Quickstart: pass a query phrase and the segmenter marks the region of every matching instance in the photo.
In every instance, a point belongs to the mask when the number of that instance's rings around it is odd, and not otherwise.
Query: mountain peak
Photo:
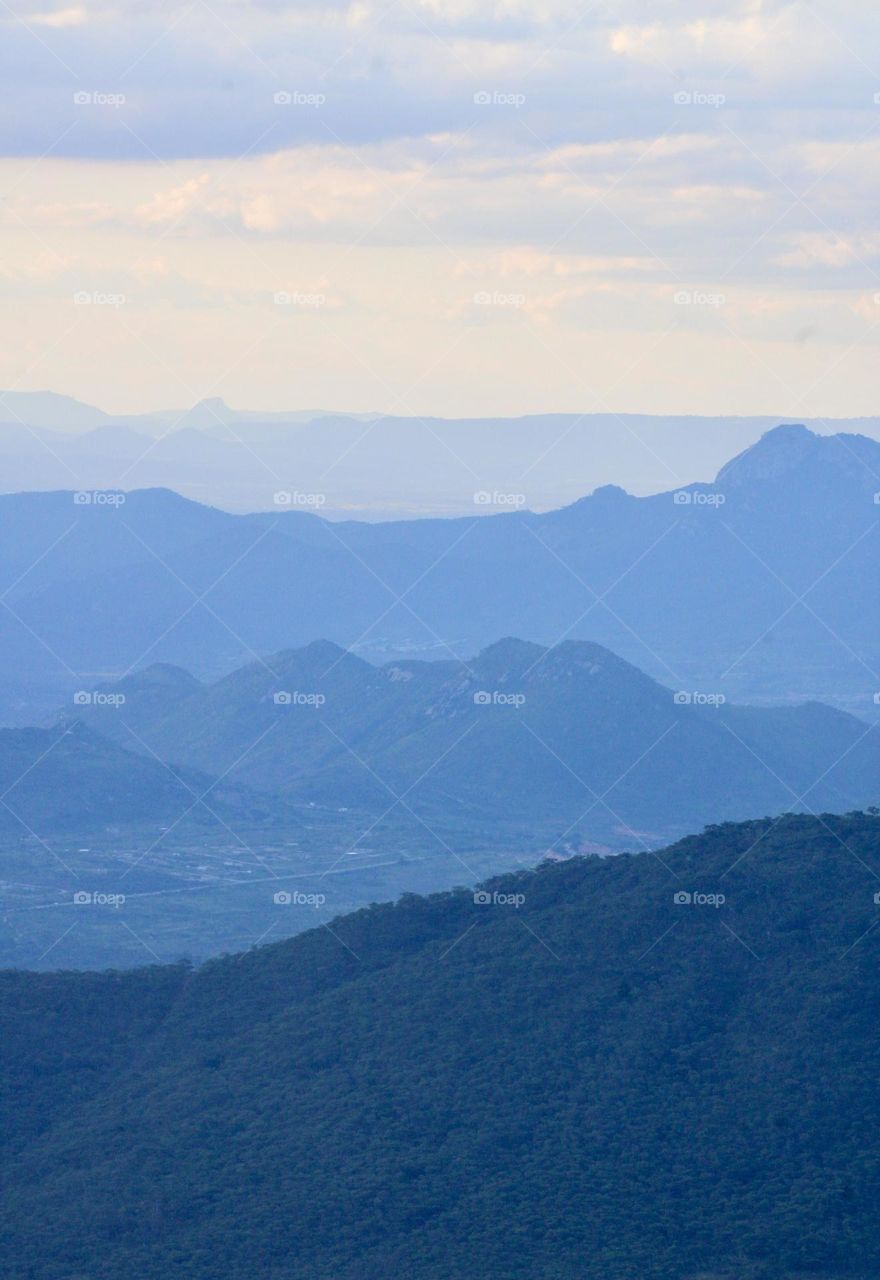
[[[819,439],[818,434],[809,429],[802,423],[784,423],[763,433],[761,440],[796,440]]]
[[[174,689],[184,694],[201,687],[201,682],[189,671],[179,665],[163,662],[157,662],[130,674],[119,681],[119,688],[143,690],[150,689]]]
[[[527,665],[538,661],[547,651],[545,647],[538,644],[513,637],[505,637],[484,648],[476,658],[480,666],[495,669],[501,667],[514,667],[522,663]]]
[[[556,511],[548,512],[544,515],[556,516],[561,512],[568,513],[588,511],[597,507],[601,509],[615,509],[625,503],[637,501],[627,490],[616,484],[609,483],[598,486],[590,493],[583,496]]]
[[[512,677],[525,678],[533,676],[540,681],[548,678],[569,680],[578,672],[593,674],[603,671],[617,681],[621,679],[653,684],[650,678],[600,644],[590,640],[565,640],[556,645],[548,647],[524,640],[508,637],[491,645],[482,651],[474,661],[475,667],[483,677],[504,680]]]
[[[358,667],[370,670],[370,664],[356,654],[328,639],[318,639],[298,648],[284,650],[272,656],[269,660],[270,665],[280,674],[312,670],[319,674],[326,668],[334,668],[343,664],[347,668]]]
[[[613,483],[607,483],[596,488],[590,496],[595,500],[610,502],[616,502],[629,499],[632,495],[629,494],[625,488]]]
[[[193,426],[216,427],[229,425],[237,416],[234,410],[230,408],[221,397],[210,397],[198,401],[186,414],[184,420],[187,426]]]
[[[866,469],[880,465],[880,444],[863,435],[843,433],[828,435],[817,434],[802,424],[791,423],[778,426],[764,433],[756,443],[732,459],[717,473],[716,482],[721,488],[738,488],[751,483],[774,482],[784,477],[793,479],[799,472],[826,480],[834,472],[860,473],[866,479]]]
[[[722,467],[717,476],[717,484],[738,486],[752,481],[771,480],[802,465],[811,455],[817,445],[819,437],[802,424],[783,424],[764,433],[756,443],[737,455]]]

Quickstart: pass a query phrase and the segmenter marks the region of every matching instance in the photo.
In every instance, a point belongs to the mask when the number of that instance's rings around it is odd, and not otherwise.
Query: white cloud
[[[2,336],[12,373],[55,338],[65,351],[71,281],[124,281],[145,336],[171,365],[208,381],[280,317],[267,300],[278,290],[313,292],[316,278],[335,305],[331,335],[306,314],[287,313],[282,336],[249,366],[265,388],[295,373],[322,400],[312,369],[331,370],[352,405],[374,402],[404,364],[417,376],[424,352],[444,352],[467,326],[487,345],[448,375],[478,398],[481,379],[513,371],[521,404],[537,408],[565,374],[525,341],[532,324],[573,368],[629,368],[628,347],[675,329],[674,375],[649,361],[651,376],[694,409],[700,386],[728,375],[741,386],[742,339],[759,343],[769,366],[798,331],[845,352],[873,313],[865,301],[866,274],[878,266],[875,184],[880,173],[875,74],[864,63],[880,32],[880,11],[852,0],[813,0],[809,7],[776,0],[623,0],[582,10],[563,0],[421,0],[399,7],[377,0],[216,0],[208,9],[179,0],[87,0],[88,8],[60,0],[19,10],[31,29],[4,17],[0,69],[10,108],[0,121],[0,249],[16,316]],[[717,314],[671,307],[676,283],[730,297],[723,327]],[[521,308],[476,311],[467,301],[482,289],[528,295]],[[136,378],[142,365],[118,335],[112,376]],[[280,87],[325,95],[321,107],[275,104]],[[69,370],[106,370],[107,362],[89,356],[87,326]],[[71,102],[75,87],[126,98],[118,107]],[[382,374],[375,384],[351,371],[355,351]],[[755,408],[768,387],[759,374],[738,405]],[[450,410],[455,395],[438,373],[436,408]]]
[[[210,181],[208,173],[200,173],[177,186],[155,193],[151,200],[137,207],[134,214],[137,220],[147,225],[178,222],[195,208],[202,192]]]
[[[87,23],[90,18],[86,8],[76,6],[63,9],[42,12],[38,11],[28,15],[25,21],[34,26],[60,29],[81,26]]]
[[[680,6],[675,22],[624,25],[610,32],[608,40],[610,50],[616,55],[680,70],[692,75],[725,74],[782,63],[793,56],[794,46],[799,46],[797,12],[794,5],[777,5],[773,13],[771,5],[743,6],[738,14],[729,13],[734,6],[726,6],[728,12],[716,17],[702,15],[689,18],[685,6]]]
[[[877,259],[880,255],[880,232],[852,234],[820,233],[805,232],[794,237],[794,247],[779,257],[778,261],[783,265],[803,268],[820,267],[827,268],[844,267]]]

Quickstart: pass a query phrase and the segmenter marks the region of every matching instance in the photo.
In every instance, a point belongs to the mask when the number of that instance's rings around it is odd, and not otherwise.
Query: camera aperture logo
[[[485,306],[508,307],[518,309],[526,306],[526,295],[518,293],[505,293],[498,291],[478,291],[473,296],[473,305],[478,306]]]
[[[273,94],[273,101],[276,106],[303,106],[317,108],[325,105],[327,99],[325,93],[305,92],[298,90],[279,90]]]
[[[126,295],[119,293],[112,293],[95,290],[91,291],[81,290],[75,293],[73,297],[74,305],[79,306],[105,306],[117,308],[125,305],[127,300]]]
[[[701,507],[719,508],[726,503],[726,495],[719,492],[712,492],[685,490],[678,490],[673,493],[673,501],[675,505],[691,505]]]
[[[497,90],[481,90],[474,93],[473,98],[474,104],[480,106],[492,105],[503,106],[511,106],[518,109],[526,103],[526,95],[521,93]]]
[[[326,504],[326,494],[314,492],[302,492],[294,490],[276,491],[273,496],[273,501],[276,506],[321,508]]]
[[[126,900],[124,894],[87,891],[76,891],[73,896],[73,903],[77,906],[86,906],[109,907],[117,910],[124,905]]]
[[[717,909],[724,905],[727,897],[722,893],[705,893],[697,891],[677,891],[673,896],[674,905],[710,906]]]
[[[119,507],[125,504],[127,495],[123,492],[108,490],[93,490],[89,491],[76,491],[73,496],[74,505],[81,506],[90,505],[112,507]]]
[[[107,693],[95,691],[78,690],[73,697],[74,706],[93,706],[118,708],[124,705],[126,699],[123,693]]]
[[[77,106],[90,106],[109,107],[117,109],[123,106],[126,101],[126,95],[122,93],[113,93],[99,90],[91,91],[78,90],[73,95],[73,103]]]
[[[526,903],[526,896],[521,893],[504,893],[499,891],[475,890],[473,896],[474,904],[481,906],[490,905],[512,907],[517,910]]]
[[[724,106],[727,100],[726,95],[722,93],[708,93],[701,91],[679,90],[673,96],[673,101],[676,106],[708,106],[716,109]]]
[[[674,705],[712,706],[717,708],[723,706],[727,700],[723,693],[694,691],[676,691],[673,696]]]
[[[304,706],[318,708],[326,704],[326,696],[320,693],[280,690],[273,693],[273,703],[278,706]]]
[[[317,910],[326,903],[326,895],[319,893],[305,893],[297,890],[291,891],[282,890],[276,892],[273,896],[274,905],[287,906],[307,906]]]
[[[273,300],[276,306],[305,307],[322,307],[326,305],[327,299],[326,294],[318,292],[292,291],[281,290],[273,293]]]
[[[495,506],[510,509],[520,509],[526,505],[526,495],[522,493],[480,490],[474,493],[473,498],[474,504],[480,506]]]
[[[702,290],[678,290],[674,296],[674,304],[679,305],[690,305],[700,307],[708,307],[717,308],[726,305],[726,295]]]
[[[473,693],[473,701],[476,706],[495,706],[512,707],[519,710],[526,702],[526,696],[521,693],[508,692],[497,690],[480,690]]]

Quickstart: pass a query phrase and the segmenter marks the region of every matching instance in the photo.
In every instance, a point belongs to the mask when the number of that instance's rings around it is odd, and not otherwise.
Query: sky
[[[725,3],[526,0],[326,0],[320,4],[243,0],[138,0],[137,4],[0,0],[0,387],[69,393],[115,413],[182,407],[215,395],[240,408],[353,410],[468,417],[559,411],[778,414],[781,418],[874,415],[880,312],[880,229],[875,212],[880,159],[880,10],[863,0]]]

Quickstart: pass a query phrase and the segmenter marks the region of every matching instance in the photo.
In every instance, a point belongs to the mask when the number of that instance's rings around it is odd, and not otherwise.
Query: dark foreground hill
[[[475,1280],[868,1280],[880,1273],[879,1023],[878,1016],[880,817],[853,814],[717,827],[656,855],[576,860],[493,883],[481,900],[461,891],[364,910],[282,944],[214,962],[198,971],[176,966],[122,974],[0,974],[4,1122],[2,1243],[8,1280],[328,1280]]]
[[[106,692],[119,708],[99,704],[76,709],[94,729],[137,751],[147,747],[156,757],[299,801],[375,812],[417,813],[436,830],[455,822],[558,822],[559,829],[628,848],[637,831],[660,843],[714,822],[797,809],[843,811],[880,803],[880,729],[822,704],[767,708],[729,706],[710,691],[666,688],[598,644],[570,640],[551,649],[509,638],[493,645],[469,662],[400,660],[378,668],[326,641],[255,662],[207,686],[180,669],[158,666],[136,674]]]

